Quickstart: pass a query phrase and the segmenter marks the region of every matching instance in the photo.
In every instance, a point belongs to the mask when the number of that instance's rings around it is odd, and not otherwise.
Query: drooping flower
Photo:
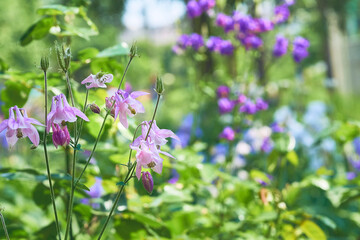
[[[276,42],[273,48],[273,55],[276,57],[280,57],[286,54],[287,53],[288,45],[288,40],[284,37],[280,35],[279,34],[276,38]]]
[[[200,16],[202,14],[202,10],[201,7],[198,2],[194,0],[190,0],[187,4],[187,13],[189,17],[190,18],[194,18]]]
[[[29,118],[27,114],[25,109],[19,108],[15,105],[9,109],[9,118],[2,121],[0,125],[0,132],[2,132],[6,129],[7,130],[5,136],[7,142],[10,148],[15,145],[18,139],[28,137],[34,146],[38,146],[40,141],[39,134],[37,130],[32,124],[43,126],[40,122],[33,118]]]
[[[135,99],[141,96],[149,94],[149,93],[144,92],[140,91],[135,91],[131,93],[130,94],[125,91],[120,89],[120,90],[115,93],[115,107],[114,105],[115,112],[114,110],[115,121],[119,116],[119,119],[122,125],[126,128],[128,128],[127,114],[131,117],[135,116],[138,113],[144,113],[145,111],[143,105],[137,100]],[[108,99],[107,98],[107,103],[108,104],[110,109],[112,103],[111,102],[112,98]]]
[[[222,138],[226,139],[226,140],[230,141],[234,140],[235,136],[235,132],[231,127],[227,126],[227,128],[226,126],[220,134],[219,137]]]
[[[52,134],[53,143],[57,149],[58,146],[65,146],[69,144],[70,142],[70,135],[68,131],[67,126],[61,127],[60,128],[59,124],[54,123],[52,124],[53,136]]]
[[[220,114],[224,114],[232,111],[234,107],[235,106],[234,101],[231,100],[227,98],[220,98],[218,101],[218,106]]]
[[[217,88],[216,93],[218,98],[228,97],[230,92],[230,88],[229,87],[224,85],[221,85]]]
[[[100,72],[95,75],[91,74],[85,79],[80,83],[82,84],[86,84],[86,88],[88,89],[93,88],[104,88],[108,87],[104,84],[111,82],[113,79],[113,75],[111,74],[105,74],[102,72]]]
[[[306,39],[302,37],[297,37],[294,39],[293,46],[293,56],[294,60],[298,63],[300,62],[309,55],[309,54],[307,50],[310,45],[310,42]]]
[[[115,109],[113,105],[115,100],[115,96],[110,96],[112,97],[106,97],[105,100],[105,104],[107,109],[110,110],[110,115],[113,117],[115,117]]]
[[[142,173],[142,177],[141,177],[143,185],[147,192],[151,194],[153,190],[154,184],[152,176],[150,172],[146,171]]]
[[[52,100],[51,110],[48,115],[47,118],[48,119],[47,124],[47,132],[49,132],[50,128],[51,127],[53,123],[60,124],[64,121],[65,122],[74,122],[77,120],[77,116],[81,118],[86,121],[89,121],[85,114],[75,107],[71,107],[67,101],[67,100],[64,94],[60,94],[58,95],[53,97]]]

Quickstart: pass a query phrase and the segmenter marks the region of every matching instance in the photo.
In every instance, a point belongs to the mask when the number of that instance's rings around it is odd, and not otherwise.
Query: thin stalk
[[[55,201],[55,196],[53,187],[51,179],[51,175],[48,157],[47,146],[47,113],[48,109],[47,94],[47,73],[48,72],[44,71],[45,92],[45,128],[43,140],[44,146],[45,159],[47,171],[48,178],[50,189],[52,204],[54,212],[56,225],[58,236],[60,240],[61,240],[61,236],[56,206]]]
[[[71,86],[69,76],[69,72],[67,71],[66,70],[65,75],[67,86],[69,93],[72,105],[72,107],[75,107],[75,103],[73,95]]]
[[[137,164],[137,162],[135,162],[129,169],[126,176],[122,186],[120,188],[115,198],[114,203],[105,222],[99,235],[98,240],[100,240],[111,218],[113,213],[115,210],[118,204],[118,202],[120,198],[125,186],[132,177],[133,174]],[[148,131],[146,135],[145,140],[146,141],[152,126],[152,124],[155,118],[159,103],[159,101],[161,96],[162,95],[158,94],[155,109],[153,115]],[[140,125],[139,125],[135,131],[132,142],[134,142],[136,134],[137,131]],[[128,164],[130,161],[132,153],[132,149],[130,149]]]
[[[115,104],[115,100],[112,105],[108,111],[107,111],[97,137],[90,155],[85,165],[76,181],[75,180],[75,174],[73,174],[72,180],[72,184],[70,198],[68,210],[69,213],[67,221],[67,224],[65,236],[65,240],[67,240],[67,237],[70,229],[73,207],[73,201],[75,189],[82,177],[89,164],[92,157],[95,152],[98,142],[100,138],[105,125],[106,120]],[[123,75],[120,83],[118,87],[118,90],[120,90],[121,85],[128,70],[130,64],[133,58],[134,57],[130,57],[130,58]],[[73,100],[70,83],[68,77],[66,73],[66,77],[69,90],[71,99]],[[76,149],[74,149],[74,162],[75,164],[76,150]],[[80,139],[75,137],[76,142],[75,143],[75,148],[77,145],[77,141]],[[86,106],[87,105],[84,105],[84,110]],[[76,123],[75,126],[76,128]]]
[[[0,216],[1,220],[5,235],[7,240],[10,240],[10,238],[7,231],[5,220],[1,212],[0,211]]]

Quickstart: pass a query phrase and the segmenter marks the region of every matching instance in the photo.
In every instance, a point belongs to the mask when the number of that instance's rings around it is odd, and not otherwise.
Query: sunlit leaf
[[[300,226],[301,229],[309,239],[314,240],[325,240],[327,239],[325,234],[319,226],[313,222],[309,220],[305,220]]]

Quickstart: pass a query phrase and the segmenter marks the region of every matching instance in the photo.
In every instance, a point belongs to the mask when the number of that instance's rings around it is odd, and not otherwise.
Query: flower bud
[[[138,57],[137,50],[136,42],[134,42],[131,47],[130,50],[130,54],[128,55],[132,58],[136,57],[137,55]]]
[[[162,79],[159,77],[158,76],[156,83],[155,91],[160,95],[164,92],[164,87]]]
[[[150,172],[146,172],[148,171],[142,173],[142,177],[141,177],[143,185],[147,192],[151,194],[153,190],[154,182],[153,184],[153,179],[150,173]]]
[[[42,56],[40,63],[41,69],[45,72],[48,70],[49,66],[49,58],[45,56],[43,58]]]
[[[99,114],[101,110],[100,110],[99,106],[94,103],[93,103],[89,105],[90,110],[94,113]]]
[[[67,126],[65,126],[62,128],[57,124],[52,124],[53,134],[52,136],[53,142],[56,148],[60,145],[61,146],[65,146],[69,144],[70,142],[70,135],[68,131]]]

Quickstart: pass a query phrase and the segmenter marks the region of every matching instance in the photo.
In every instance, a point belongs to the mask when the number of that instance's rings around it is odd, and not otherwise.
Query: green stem
[[[7,240],[10,240],[10,238],[8,234],[5,222],[5,220],[1,212],[0,211],[0,216],[1,220],[5,235]]]
[[[73,201],[75,189],[82,177],[89,164],[92,157],[95,152],[98,143],[105,125],[106,121],[106,120],[115,104],[115,100],[112,105],[106,114],[103,121],[97,137],[90,155],[85,165],[76,181],[75,180],[75,175],[73,171],[72,182],[72,184],[70,198],[68,210],[69,213],[67,221],[67,224],[65,236],[65,240],[67,240],[67,237],[69,232],[72,215],[73,207]],[[121,85],[128,70],[130,64],[133,58],[134,57],[130,57],[130,58],[123,75],[120,83],[118,87],[118,90],[120,90]],[[71,89],[68,77],[68,74],[66,80],[67,78],[68,87],[70,87],[69,93],[70,91],[71,93]],[[74,150],[74,163],[75,165],[76,149],[74,149]],[[75,143],[75,148],[77,145],[77,141],[80,139],[75,137],[76,142]],[[72,92],[70,95],[73,102],[72,94]],[[86,105],[84,105],[84,110],[86,107]],[[87,97],[86,100],[87,102]]]
[[[45,128],[43,140],[44,149],[47,172],[50,189],[52,204],[54,212],[56,225],[58,236],[60,240],[61,240],[61,236],[56,206],[55,201],[55,196],[53,187],[51,179],[51,175],[49,163],[47,148],[47,112],[48,108],[47,97],[47,74],[45,70],[44,72],[45,92]]]
[[[98,240],[100,240],[111,218],[114,211],[118,204],[118,202],[120,198],[125,186],[129,181],[132,177],[136,167],[137,163],[136,161],[129,169],[126,176],[122,186],[120,188],[115,198],[114,203],[105,222],[99,235]],[[155,108],[151,122],[148,131],[146,135],[145,140],[146,141],[152,126],[152,124],[155,118],[159,103],[159,101],[161,96],[162,95],[158,94]],[[133,137],[133,141],[131,142],[134,142],[138,128],[142,125],[140,124],[136,129]],[[130,149],[128,164],[130,166],[130,162],[132,153],[132,149]]]

